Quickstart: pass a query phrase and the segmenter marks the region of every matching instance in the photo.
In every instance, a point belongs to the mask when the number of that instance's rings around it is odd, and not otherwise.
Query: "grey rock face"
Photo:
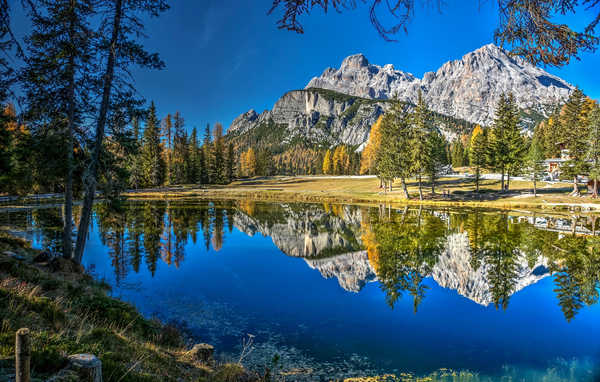
[[[344,61],[339,69],[328,69],[319,77],[313,78],[305,88],[323,88],[366,98],[381,99],[388,99],[396,95],[402,100],[413,103],[417,100],[418,89],[422,91],[431,109],[439,113],[483,125],[491,124],[500,94],[511,92],[515,95],[518,104],[521,109],[546,115],[551,105],[566,100],[574,87],[561,79],[518,58],[510,57],[507,52],[492,43],[463,56],[460,60],[447,62],[435,72],[429,72],[419,79],[410,74],[395,69],[390,64],[383,67],[371,64],[361,55],[350,56]]]
[[[236,131],[241,133],[247,131],[248,128],[252,127],[254,123],[258,120],[259,116],[253,108],[247,112],[237,117],[232,123],[228,131]]]
[[[479,304],[487,306],[493,302],[488,275],[491,266],[483,262],[478,269],[474,269],[470,263],[471,255],[467,233],[452,234],[448,238],[445,251],[441,254],[437,263],[432,270],[432,277],[442,287],[455,290],[461,295]],[[517,281],[511,295],[531,285],[548,276],[547,265],[547,259],[540,256],[533,267],[529,267],[525,256],[521,255],[517,260]]]
[[[357,293],[369,282],[376,280],[376,275],[373,268],[369,262],[368,256],[366,251],[359,251],[322,259],[304,259],[310,268],[318,270],[324,278],[336,278],[340,286],[345,290]]]
[[[260,115],[251,110],[235,119],[226,133],[234,135],[241,134],[261,125],[271,122],[276,124],[285,126],[288,132],[287,136],[289,140],[297,136],[302,136],[313,141],[334,145],[342,144],[359,145],[366,141],[372,124],[378,119],[390,105],[386,102],[373,102],[369,100],[362,100],[355,97],[347,97],[337,98],[316,89],[289,91],[277,101],[271,111],[266,111]]]
[[[574,88],[563,80],[518,58],[511,57],[501,48],[491,44],[465,55],[461,59],[445,63],[437,71],[425,73],[422,79],[397,69],[389,64],[382,67],[372,64],[361,54],[349,56],[342,63],[339,69],[329,68],[309,82],[305,89],[288,92],[277,101],[272,110],[258,114],[253,109],[237,117],[228,129],[228,134],[241,134],[271,121],[286,128],[288,139],[299,136],[331,146],[341,144],[356,145],[362,147],[367,140],[372,124],[391,106],[386,101],[396,96],[400,99],[414,104],[418,98],[418,91],[422,92],[431,110],[444,115],[483,125],[489,125],[493,122],[496,105],[501,94],[511,92],[515,95],[518,106],[529,114],[547,116],[552,106],[567,99]],[[457,133],[440,123],[439,130],[449,140],[456,138]],[[352,96],[342,97],[324,93],[321,88]],[[534,122],[525,120],[525,128],[531,128]]]
[[[319,88],[328,89],[365,98],[378,99],[387,99],[391,98],[396,94],[401,95],[404,100],[416,102],[418,91],[421,87],[420,80],[411,74],[399,70],[395,70],[391,63],[382,67],[370,64],[363,54],[357,54],[348,57],[343,61],[341,66],[338,70],[330,68],[326,69],[320,77],[313,78],[305,88]]]
[[[251,216],[238,211],[234,216],[234,225],[241,231],[251,236],[257,233],[270,237],[275,245],[288,256],[307,258],[312,258],[356,251],[361,246],[359,233],[360,227],[360,211],[345,206],[345,219],[330,215],[318,208],[304,211],[300,213],[287,206],[283,205],[280,214],[285,216],[285,220],[269,221],[261,221]]]

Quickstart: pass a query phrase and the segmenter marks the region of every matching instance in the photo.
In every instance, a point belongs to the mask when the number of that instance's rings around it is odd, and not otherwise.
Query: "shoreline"
[[[486,188],[479,194],[466,190],[456,190],[448,198],[444,198],[441,193],[444,186],[438,187],[439,192],[432,199],[429,188],[425,188],[426,198],[419,201],[414,185],[409,184],[410,199],[406,199],[398,186],[392,193],[383,193],[377,187],[377,179],[369,176],[363,177],[321,177],[300,176],[296,177],[279,177],[257,178],[237,181],[229,185],[196,186],[190,185],[153,189],[131,190],[121,195],[130,200],[182,199],[197,200],[247,200],[267,202],[307,202],[312,203],[389,204],[401,206],[424,206],[458,208],[486,208],[500,210],[525,209],[535,211],[564,211],[588,213],[600,212],[600,200],[587,197],[574,197],[561,193],[562,189],[538,189],[538,196],[534,198],[526,188],[521,187],[506,194],[502,194]],[[341,181],[345,182],[343,186],[335,186]]]
[[[120,196],[129,200],[166,200],[170,199],[189,200],[247,200],[267,202],[284,202],[371,204],[390,204],[400,206],[425,206],[449,208],[485,208],[497,210],[507,210],[522,209],[533,211],[554,211],[588,213],[600,213],[600,199],[593,199],[587,196],[574,197],[567,194],[573,186],[568,183],[542,183],[538,189],[538,196],[534,197],[530,191],[531,183],[524,181],[514,181],[512,190],[505,194],[498,193],[499,182],[493,179],[484,181],[481,188],[481,193],[474,193],[472,182],[459,178],[441,178],[436,187],[436,194],[432,196],[430,187],[426,183],[424,188],[425,200],[419,200],[415,182],[407,182],[411,199],[406,199],[398,181],[394,186],[394,192],[384,193],[378,187],[378,179],[372,176],[274,176],[242,179],[227,185],[182,185],[124,191]],[[0,206],[19,209],[19,203],[36,203],[45,204],[53,202],[61,203],[62,194],[16,196],[4,196],[0,198]],[[449,193],[448,198],[441,195],[445,191]],[[81,202],[75,201],[75,206]]]

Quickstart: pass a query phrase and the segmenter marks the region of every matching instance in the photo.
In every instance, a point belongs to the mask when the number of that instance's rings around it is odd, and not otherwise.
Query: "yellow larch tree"
[[[371,173],[374,171],[376,158],[378,152],[381,144],[381,127],[383,116],[380,116],[377,120],[372,126],[367,143],[363,151],[361,156],[360,173],[362,175]]]
[[[332,165],[331,150],[328,149],[324,157],[322,169],[324,174],[331,174],[333,166]]]

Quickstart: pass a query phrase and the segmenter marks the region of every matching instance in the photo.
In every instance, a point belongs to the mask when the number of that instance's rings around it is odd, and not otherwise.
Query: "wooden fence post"
[[[20,328],[16,333],[16,339],[15,350],[16,360],[15,364],[16,368],[16,382],[30,382],[30,366],[31,350],[30,335],[29,329],[25,328]]]

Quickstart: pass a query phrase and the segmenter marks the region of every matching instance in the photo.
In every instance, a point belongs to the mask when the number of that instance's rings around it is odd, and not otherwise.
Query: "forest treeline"
[[[581,175],[594,180],[592,196],[597,197],[597,181],[600,176],[600,109],[597,103],[584,95],[580,89],[576,89],[564,105],[558,105],[550,117],[538,124],[531,137],[522,131],[521,113],[512,94],[503,94],[498,101],[493,124],[488,127],[476,126],[470,134],[461,136],[448,145],[441,136],[433,121],[432,115],[424,101],[420,98],[416,108],[411,110],[399,101],[373,126],[361,160],[361,173],[377,174],[382,181],[384,188],[390,190],[395,179],[400,179],[406,198],[410,198],[406,185],[406,178],[418,179],[419,195],[423,199],[422,178],[427,179],[434,194],[436,182],[444,168],[444,164],[449,160],[453,167],[471,166],[475,172],[474,181],[478,192],[482,170],[501,173],[501,192],[509,190],[511,177],[524,175],[533,180],[534,185],[544,177],[547,170],[545,159],[559,157],[564,150],[565,162],[561,167],[561,178],[573,181],[573,194],[579,195],[578,182]]]

